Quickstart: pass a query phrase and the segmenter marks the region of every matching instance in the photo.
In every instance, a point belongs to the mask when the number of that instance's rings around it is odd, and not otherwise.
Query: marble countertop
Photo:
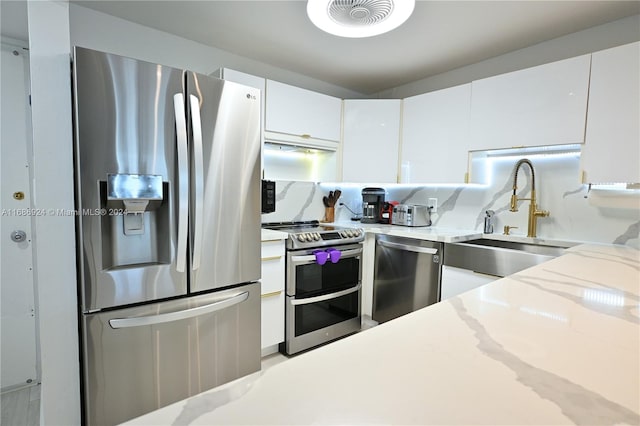
[[[517,234],[509,235],[505,235],[496,233],[490,234],[484,234],[480,231],[439,227],[434,226],[426,227],[409,227],[393,225],[377,224],[363,224],[359,222],[349,221],[335,222],[336,225],[340,226],[364,229],[366,233],[385,234],[434,241],[449,243],[465,242],[469,240],[483,238],[497,240],[518,242],[557,246],[566,248],[585,243],[581,241],[562,240],[540,237],[532,238]]]
[[[295,357],[268,369],[153,412],[128,422],[133,425],[170,424],[466,424],[640,424],[640,251],[629,247],[585,244],[568,249],[564,255],[516,274]]]
[[[268,229],[261,229],[261,241],[263,241],[284,240],[288,238],[288,234],[284,232]]]
[[[340,226],[356,228],[362,228],[367,233],[385,234],[426,240],[444,242],[461,242],[482,237],[482,232],[470,230],[458,229],[439,227],[409,227],[393,225],[377,224],[364,224],[359,222],[347,221],[341,221],[334,224]]]

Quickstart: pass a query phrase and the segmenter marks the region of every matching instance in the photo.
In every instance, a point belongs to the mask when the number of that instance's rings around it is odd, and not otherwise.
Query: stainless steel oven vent
[[[388,18],[392,13],[394,6],[394,0],[332,0],[328,6],[328,15],[337,23],[350,26],[366,26],[378,24]]]

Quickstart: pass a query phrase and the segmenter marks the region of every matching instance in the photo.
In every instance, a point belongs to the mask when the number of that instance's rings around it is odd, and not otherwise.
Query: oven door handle
[[[313,297],[301,299],[295,299],[291,300],[291,304],[295,306],[300,305],[310,304],[324,301],[336,298],[356,292],[361,289],[361,283],[358,283],[355,287],[329,294]]]
[[[311,255],[297,256],[292,256],[291,259],[294,264],[315,263],[316,259],[315,255]],[[356,257],[361,254],[362,254],[363,250],[361,247],[357,249],[343,250],[341,253],[340,259],[348,258],[352,257]]]

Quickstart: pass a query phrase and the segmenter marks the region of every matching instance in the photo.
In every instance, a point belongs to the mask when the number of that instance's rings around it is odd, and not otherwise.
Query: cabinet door
[[[592,65],[586,135],[586,142],[582,150],[582,167],[585,173],[584,181],[590,183],[636,183],[640,181],[640,41],[594,53],[592,59]]]
[[[397,183],[398,167],[398,155],[400,131],[400,110],[401,100],[344,100],[344,136],[343,143],[342,180],[346,182]]]
[[[264,95],[266,81],[265,78],[256,76],[227,68],[220,69],[220,78],[224,78],[223,79],[259,89],[262,93]]]
[[[266,241],[262,242],[261,256],[262,276],[262,289],[261,294],[265,294],[275,292],[284,289],[285,269],[285,252],[283,240],[275,240],[273,241]]]
[[[411,97],[404,99],[403,110],[403,128],[401,156],[401,183],[464,183],[467,170],[469,150],[468,137],[471,96],[471,84],[463,85]]]
[[[261,348],[264,349],[274,346],[284,341],[285,319],[284,315],[285,307],[285,295],[283,291],[278,293],[268,294],[262,296],[261,310]]]
[[[583,143],[585,124],[590,64],[590,54],[472,82],[471,121],[471,148],[477,150],[550,145]]]
[[[270,80],[266,82],[266,112],[265,131],[275,132],[326,140],[340,141],[341,126],[342,100],[334,97]]]
[[[285,298],[284,290],[285,282],[285,256],[284,240],[275,240],[271,241],[263,241],[261,253],[262,262],[261,313],[261,348],[265,349],[284,341],[284,322],[285,308],[284,304]]]
[[[445,300],[497,280],[499,277],[483,274],[460,268],[448,266],[442,266],[441,291],[441,301]]]

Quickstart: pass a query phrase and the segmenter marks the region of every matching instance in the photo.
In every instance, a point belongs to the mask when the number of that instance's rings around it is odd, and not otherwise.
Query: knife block
[[[335,208],[333,207],[325,207],[325,215],[322,221],[323,222],[334,222],[335,216]]]

